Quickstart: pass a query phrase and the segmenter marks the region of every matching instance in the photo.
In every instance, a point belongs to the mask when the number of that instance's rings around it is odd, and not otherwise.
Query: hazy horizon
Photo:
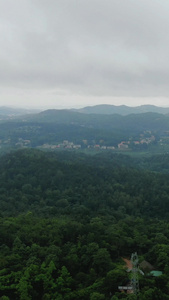
[[[87,105],[77,105],[67,106],[45,105],[33,106],[27,105],[23,106],[15,105],[0,105],[0,108],[4,107],[8,108],[19,109],[35,109],[39,110],[56,109],[81,109],[81,108],[97,106],[101,105],[105,105],[109,106],[110,105],[118,107],[119,106],[125,106],[131,108],[143,106],[152,106],[165,108],[169,108],[169,104],[168,106],[157,105],[146,103],[148,104],[134,105],[129,105],[123,104],[117,105],[106,103],[103,104],[99,103],[101,104]]]

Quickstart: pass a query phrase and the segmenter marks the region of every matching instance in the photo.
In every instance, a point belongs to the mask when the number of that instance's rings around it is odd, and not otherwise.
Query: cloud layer
[[[140,97],[156,97],[165,99],[164,104],[168,105],[169,87],[168,83],[169,73],[169,1],[145,0],[140,1],[130,0],[126,1],[122,0],[48,0],[6,0],[0,2],[0,94],[5,101],[17,102],[21,98],[26,101],[39,101],[37,95],[41,95],[41,99],[44,105],[47,95],[51,102],[55,103],[64,96],[65,101],[79,97],[87,98],[98,97],[105,98],[124,97],[132,97],[136,99]]]

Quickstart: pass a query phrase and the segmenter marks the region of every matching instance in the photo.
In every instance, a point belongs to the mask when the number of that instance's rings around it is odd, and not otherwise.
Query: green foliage
[[[32,150],[25,150],[6,155],[0,163],[0,205],[1,209],[0,226],[0,299],[24,300],[35,299],[51,300],[60,299],[68,300],[111,299],[134,299],[135,295],[129,295],[118,291],[118,285],[127,285],[131,277],[127,272],[122,258],[130,257],[131,253],[137,251],[141,260],[145,259],[153,265],[155,269],[163,271],[163,275],[157,278],[153,277],[146,270],[144,276],[140,276],[140,300],[149,299],[168,299],[169,289],[168,281],[169,275],[169,252],[168,248],[169,238],[168,210],[169,206],[168,189],[168,175],[161,173],[145,170],[141,164],[136,167],[135,162],[126,157],[108,155],[108,157],[97,155],[93,157],[65,153],[55,154]]]
[[[104,300],[105,298],[104,294],[101,294],[97,292],[95,292],[91,294],[90,299],[91,300]]]

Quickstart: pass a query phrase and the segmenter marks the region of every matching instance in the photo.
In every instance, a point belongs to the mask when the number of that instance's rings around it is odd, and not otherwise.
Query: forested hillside
[[[169,116],[157,113],[151,113],[134,114],[123,116],[116,114],[111,115],[97,114],[84,114],[69,110],[56,110],[52,109],[36,114],[22,116],[8,121],[1,120],[0,133],[0,153],[4,153],[12,149],[25,148],[34,148],[38,147],[52,149],[60,148],[85,149],[109,150],[142,151],[152,151],[159,153],[169,151]],[[67,144],[64,144],[65,140]]]
[[[121,293],[118,289],[118,285],[126,285],[130,279],[130,275],[126,271],[125,264],[122,258],[129,258],[134,251],[138,253],[140,262],[146,260],[163,273],[160,277],[149,276],[149,272],[145,271],[144,275],[140,275],[140,300],[154,299],[169,299],[169,289],[168,285],[169,275],[169,226],[168,222],[169,212],[169,156],[167,155],[138,159],[131,158],[125,155],[101,154],[89,156],[72,152],[45,153],[38,150],[24,149],[1,157],[0,164],[0,221],[1,225],[0,238],[0,299],[6,300],[53,299],[91,300],[102,299],[136,299],[134,294]]]
[[[36,122],[40,123],[45,122],[49,123],[54,122],[57,124],[72,124],[80,126],[84,126],[88,128],[107,129],[116,129],[129,131],[136,132],[142,130],[166,130],[169,126],[169,119],[168,115],[164,115],[159,113],[155,113],[151,112],[138,114],[132,114],[124,116],[117,114],[108,115],[100,114],[84,114],[68,110],[61,110],[51,109],[39,113],[39,114],[30,115],[20,118],[24,121],[30,122]]]

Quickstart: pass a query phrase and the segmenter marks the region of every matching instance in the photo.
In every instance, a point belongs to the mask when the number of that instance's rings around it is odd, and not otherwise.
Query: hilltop
[[[125,116],[126,115],[133,114],[137,114],[151,112],[163,114],[165,114],[169,113],[169,107],[160,107],[152,105],[143,105],[134,107],[130,107],[125,105],[116,106],[114,105],[102,104],[100,105],[93,106],[89,106],[76,110],[79,112],[87,114],[106,114],[108,115],[113,114],[117,114]]]

